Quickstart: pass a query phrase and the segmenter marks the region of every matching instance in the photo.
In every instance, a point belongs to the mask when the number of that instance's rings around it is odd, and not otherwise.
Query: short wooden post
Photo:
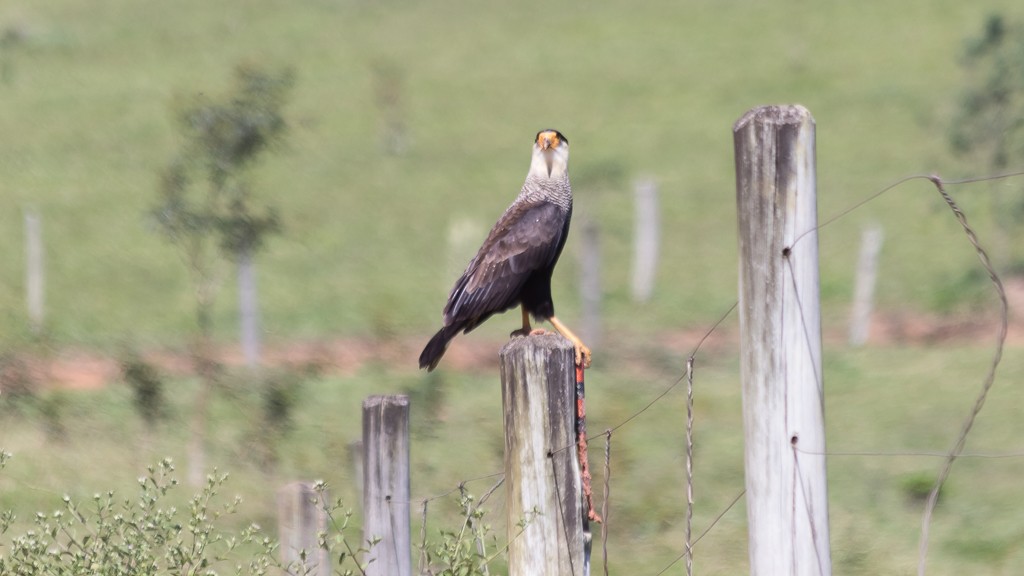
[[[658,187],[653,179],[645,179],[635,183],[634,258],[632,276],[632,295],[634,301],[645,302],[650,299],[653,290],[658,258],[660,230]]]
[[[278,516],[281,562],[286,567],[292,565],[289,574],[297,575],[328,576],[332,575],[332,566],[329,552],[320,548],[318,534],[327,528],[326,498],[324,493],[318,493],[311,482],[294,482],[286,485],[278,491]]]
[[[575,371],[573,346],[558,334],[513,338],[500,352],[505,439],[505,472],[506,476],[509,576],[533,576],[537,575],[566,576],[585,574],[583,518],[580,471],[575,446]]]
[[[765,576],[813,575],[826,576],[831,573],[824,440],[816,201],[814,120],[802,106],[767,106],[748,111],[734,126],[740,258],[739,297],[747,501],[751,574]]]
[[[369,563],[365,572],[367,576],[411,576],[410,488],[409,471],[409,401],[406,395],[376,395],[363,400],[363,516],[363,529],[364,541],[376,541],[365,558]]]
[[[850,320],[848,339],[850,345],[856,347],[862,346],[868,340],[877,274],[878,261],[883,239],[883,232],[880,224],[874,223],[864,228],[861,240],[861,246],[856,273],[854,296]]]
[[[43,260],[44,254],[42,236],[42,226],[40,217],[35,211],[27,210],[24,214],[26,249],[26,301],[30,331],[35,336],[42,334],[44,318],[44,267]]]

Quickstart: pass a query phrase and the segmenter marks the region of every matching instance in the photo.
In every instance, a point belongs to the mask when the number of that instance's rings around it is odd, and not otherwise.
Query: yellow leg
[[[581,365],[585,368],[589,368],[591,364],[591,352],[573,332],[554,316],[550,316],[549,320],[559,334],[570,340],[573,344],[575,349],[575,360],[577,365]]]
[[[522,317],[522,328],[519,330],[515,330],[510,333],[510,337],[521,336],[526,336],[530,335],[532,331],[532,327],[530,321],[529,314],[525,307],[521,307]]]

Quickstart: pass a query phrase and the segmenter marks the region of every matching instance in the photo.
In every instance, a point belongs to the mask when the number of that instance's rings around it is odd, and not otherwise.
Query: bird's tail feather
[[[462,326],[445,326],[435,334],[427,344],[419,357],[419,368],[426,368],[428,372],[433,370],[437,365],[444,354],[451,339],[462,330]]]

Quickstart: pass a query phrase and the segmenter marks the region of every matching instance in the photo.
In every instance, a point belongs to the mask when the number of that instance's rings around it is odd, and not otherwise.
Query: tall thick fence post
[[[312,482],[293,482],[280,489],[278,493],[278,513],[281,562],[289,570],[288,574],[316,576],[329,576],[333,573],[330,552],[319,547],[319,533],[327,530],[327,513],[324,495],[316,491]],[[305,561],[301,559],[305,550]]]
[[[364,520],[363,529],[364,541],[376,541],[366,556],[367,561],[372,560],[365,570],[366,576],[411,576],[410,488],[409,471],[409,403],[406,395],[375,395],[363,400],[363,506]]]
[[[572,345],[565,338],[553,334],[512,339],[500,352],[505,439],[505,469],[506,473],[509,576],[568,576],[585,574],[583,518],[580,471],[575,445],[575,365]]]
[[[831,573],[826,477],[819,293],[815,160],[815,125],[810,113],[802,106],[767,106],[748,111],[734,126],[740,259],[739,298],[747,502],[751,574],[760,576],[827,575]]]

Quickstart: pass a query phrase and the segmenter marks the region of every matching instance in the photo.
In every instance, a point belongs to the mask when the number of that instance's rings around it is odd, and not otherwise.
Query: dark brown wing
[[[466,270],[453,287],[444,310],[444,325],[464,325],[464,330],[469,331],[491,315],[511,308],[519,302],[521,289],[532,274],[553,268],[562,244],[568,212],[553,203],[541,202],[532,204],[514,204],[497,223]]]

